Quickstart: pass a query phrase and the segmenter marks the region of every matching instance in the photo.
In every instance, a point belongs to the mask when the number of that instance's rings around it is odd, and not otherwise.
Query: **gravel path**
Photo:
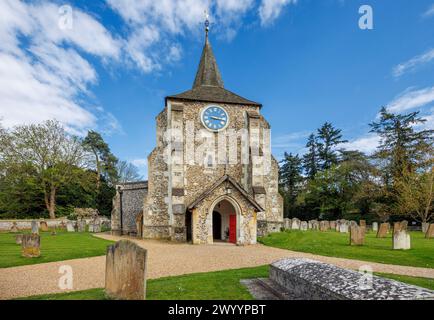
[[[249,267],[264,265],[285,257],[303,257],[310,258],[347,268],[356,269],[363,265],[370,265],[375,272],[389,273],[430,278],[434,278],[434,269],[390,265],[346,259],[319,256],[305,253],[301,253],[259,245],[240,247],[226,244],[206,245],[195,246],[187,244],[180,244],[158,241],[130,239],[148,250],[148,278],[155,278],[192,273]],[[8,299],[43,294],[63,292],[58,286],[59,278],[63,275],[58,273],[59,267],[63,265],[71,265],[74,275],[74,291],[104,287],[105,256],[97,257],[8,268],[0,269],[0,299]],[[122,238],[109,235],[98,235],[102,238],[116,241]]]

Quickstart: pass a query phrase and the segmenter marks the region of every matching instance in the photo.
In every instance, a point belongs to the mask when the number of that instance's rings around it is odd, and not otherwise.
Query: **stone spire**
[[[205,24],[206,28],[206,38],[199,66],[193,86],[193,89],[202,86],[211,86],[223,88],[224,86],[219,69],[218,68],[216,60],[212,50],[210,42],[208,37],[209,25],[208,19]]]

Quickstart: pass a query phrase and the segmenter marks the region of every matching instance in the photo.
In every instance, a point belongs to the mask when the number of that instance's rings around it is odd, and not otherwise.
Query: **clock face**
[[[214,105],[212,105],[207,107],[202,111],[201,116],[201,120],[204,126],[208,129],[215,132],[220,131],[226,128],[229,122],[229,117],[227,112],[221,107]]]

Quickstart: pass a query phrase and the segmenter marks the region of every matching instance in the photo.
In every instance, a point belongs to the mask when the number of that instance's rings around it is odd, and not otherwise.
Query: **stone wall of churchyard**
[[[68,220],[65,216],[61,218],[53,219],[16,219],[0,220],[0,231],[3,232],[10,231],[14,223],[16,223],[18,230],[31,230],[31,225],[32,221],[46,221],[49,228],[55,228],[53,227],[59,228],[62,224],[65,225]],[[102,222],[107,221],[111,221],[107,218],[102,216],[100,218]],[[92,219],[91,218],[87,218],[83,220],[85,220],[88,225]]]
[[[128,183],[120,184],[115,187],[117,191],[114,202],[114,209],[112,215],[112,231],[120,231],[121,224],[120,223],[120,207],[122,201],[122,230],[123,234],[137,234],[136,218],[143,212],[143,203],[148,191],[147,186],[147,182],[136,182],[134,183]]]
[[[241,212],[237,212],[237,245],[244,245],[255,244],[257,239],[256,228],[257,219],[256,218],[256,210],[248,200],[230,183],[226,181],[217,188],[201,202],[198,205],[193,211],[192,217],[193,227],[192,232],[193,244],[209,244],[213,243],[212,214],[212,206],[216,199],[218,199],[226,197],[231,199],[237,203]],[[231,192],[230,194],[226,193],[228,188],[230,188]]]

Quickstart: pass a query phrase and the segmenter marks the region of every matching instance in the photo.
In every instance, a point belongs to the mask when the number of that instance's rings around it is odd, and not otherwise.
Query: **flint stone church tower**
[[[255,244],[258,236],[277,231],[283,226],[283,202],[278,190],[278,163],[271,154],[269,131],[270,126],[260,113],[262,105],[244,98],[225,89],[208,37],[208,31],[196,77],[192,89],[182,93],[166,97],[164,110],[156,117],[157,127],[157,138],[156,147],[148,157],[148,181],[122,184],[117,187],[112,216],[112,229],[115,233],[134,235],[147,239],[165,239],[196,244],[211,244],[217,241],[231,242],[240,245]]]

